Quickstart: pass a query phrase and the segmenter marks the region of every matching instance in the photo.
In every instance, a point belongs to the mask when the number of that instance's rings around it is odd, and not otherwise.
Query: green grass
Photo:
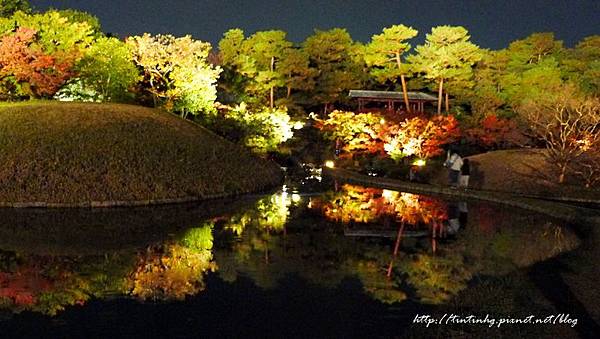
[[[260,191],[280,183],[282,176],[280,169],[273,163],[253,156],[243,149],[194,124],[162,111],[132,105],[47,102],[0,104],[0,203],[41,202],[59,204],[84,204],[90,202],[131,201],[147,201],[232,195]]]

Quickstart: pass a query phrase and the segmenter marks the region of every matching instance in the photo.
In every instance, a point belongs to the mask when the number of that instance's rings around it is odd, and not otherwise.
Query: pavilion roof
[[[349,90],[349,97],[356,98],[363,98],[382,99],[403,100],[403,92],[385,91],[361,90]],[[426,93],[420,92],[413,92],[409,91],[407,93],[409,100],[432,101],[437,101],[436,97]]]

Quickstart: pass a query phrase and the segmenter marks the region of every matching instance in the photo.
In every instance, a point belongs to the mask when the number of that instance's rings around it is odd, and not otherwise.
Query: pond
[[[0,210],[0,333],[10,336],[97,337],[119,336],[218,337],[318,337],[418,336],[432,333],[447,334],[450,328],[430,328],[412,323],[416,315],[444,312],[530,314],[550,312],[553,308],[537,300],[536,283],[527,275],[534,265],[579,247],[580,238],[562,222],[525,211],[480,202],[460,201],[341,183],[321,183],[317,189],[305,182],[321,178],[316,175],[290,183],[274,194],[208,202],[201,204],[128,209],[88,210]]]

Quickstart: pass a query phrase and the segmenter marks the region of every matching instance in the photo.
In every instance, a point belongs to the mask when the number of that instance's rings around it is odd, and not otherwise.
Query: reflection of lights
[[[420,167],[425,166],[426,164],[426,160],[422,159],[416,159],[413,163],[413,165]]]
[[[292,202],[297,203],[301,201],[301,196],[298,194],[292,194],[292,197],[291,195]]]
[[[335,166],[335,165],[334,161],[330,160],[329,160],[325,162],[325,167],[330,168],[334,168]]]
[[[310,210],[312,207],[312,197],[309,201],[308,205],[307,206]]]
[[[385,124],[385,122],[386,122],[384,118],[381,118],[380,120],[380,124]]]

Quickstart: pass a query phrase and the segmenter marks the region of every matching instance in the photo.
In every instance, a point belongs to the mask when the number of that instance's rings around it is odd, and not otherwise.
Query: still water
[[[340,183],[322,186],[319,192],[307,192],[301,184],[285,186],[275,194],[193,205],[166,206],[151,208],[95,210],[0,210],[0,336],[103,337],[111,336],[226,337],[311,337],[320,336],[345,337],[400,336],[410,327],[416,314],[428,314],[442,307],[476,305],[474,298],[491,298],[499,303],[527,283],[503,282],[535,264],[577,247],[580,240],[566,225],[550,218],[515,209],[478,202],[445,200],[441,198]],[[507,312],[517,306],[511,303],[498,308]]]

